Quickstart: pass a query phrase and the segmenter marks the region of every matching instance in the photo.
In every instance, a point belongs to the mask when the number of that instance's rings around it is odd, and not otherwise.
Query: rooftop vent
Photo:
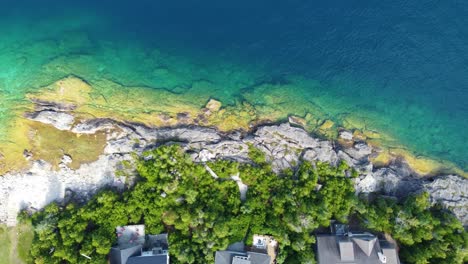
[[[251,264],[251,262],[249,258],[248,257],[240,256],[234,256],[233,259],[232,264]]]

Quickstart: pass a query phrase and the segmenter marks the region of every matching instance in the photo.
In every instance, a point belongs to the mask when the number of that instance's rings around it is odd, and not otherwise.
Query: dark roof
[[[249,257],[250,262],[248,263],[253,264],[269,264],[270,262],[270,256],[266,254],[253,252],[245,252],[225,251],[217,251],[215,255],[215,264],[232,264],[233,262],[234,257],[238,256],[243,257]]]
[[[248,255],[242,252],[226,251],[217,251],[215,255],[215,264],[231,264],[234,256],[246,256]]]
[[[269,264],[270,262],[270,256],[266,254],[253,252],[247,252],[247,253],[250,258],[251,263],[254,264]]]
[[[130,247],[123,249],[117,248],[115,247],[111,248],[110,255],[110,264],[125,264],[127,263],[127,259],[133,256],[136,256],[141,254],[142,245],[136,245],[136,246]]]
[[[392,264],[400,264],[400,261],[396,250],[395,245],[387,241],[381,241],[381,246],[383,254],[385,255],[387,259],[387,263]]]
[[[127,264],[167,264],[168,256],[166,255],[159,255],[155,256],[144,256],[132,257],[128,259]]]
[[[318,264],[327,264],[350,263],[350,258],[353,258],[352,263],[359,264],[375,264],[381,263],[378,256],[378,253],[381,249],[379,240],[370,239],[368,243],[364,243],[365,239],[359,238],[360,239],[355,239],[342,236],[330,235],[317,235],[317,256]],[[387,264],[399,264],[398,256],[395,249],[387,248],[384,253],[387,257]],[[371,248],[370,245],[374,243],[375,243]],[[366,254],[363,250],[368,251]],[[368,252],[370,256],[366,256]]]

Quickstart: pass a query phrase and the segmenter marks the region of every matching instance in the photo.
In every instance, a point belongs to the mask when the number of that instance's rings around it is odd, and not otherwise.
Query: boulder
[[[222,103],[221,102],[214,99],[210,99],[206,105],[205,108],[206,108],[212,112],[215,112],[219,111],[222,105]]]
[[[317,158],[316,158],[318,161],[332,163],[330,164],[335,165],[337,164],[339,159],[337,154],[333,147],[332,143],[329,141],[321,141],[318,147],[313,149],[317,154]]]
[[[367,144],[363,142],[358,142],[353,145],[353,147],[349,148],[345,148],[344,151],[345,152],[352,158],[359,161],[363,160],[367,160],[368,156],[372,153],[372,147],[371,147]]]
[[[290,124],[302,127],[305,127],[307,122],[306,121],[306,120],[300,117],[294,116],[289,116],[288,119],[288,121]]]
[[[353,134],[349,131],[344,130],[339,133],[339,137],[344,140],[351,141],[353,140]]]

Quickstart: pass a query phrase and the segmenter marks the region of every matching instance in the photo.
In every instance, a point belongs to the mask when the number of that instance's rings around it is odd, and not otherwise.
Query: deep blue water
[[[468,170],[468,154],[466,147],[468,134],[468,1],[373,1],[369,0],[351,1],[312,1],[300,0],[278,1],[215,1],[211,0],[133,1],[24,1],[1,1],[0,18],[1,48],[32,40],[60,39],[66,31],[85,31],[89,34],[92,48],[102,49],[100,41],[105,40],[126,45],[137,45],[143,50],[150,50],[156,46],[165,52],[205,64],[230,63],[261,72],[257,78],[276,79],[299,76],[319,82],[321,86],[289,92],[301,93],[305,97],[327,97],[321,103],[331,105],[326,110],[336,119],[347,113],[354,113],[368,120],[369,128],[385,131],[417,153],[451,161]],[[242,98],[241,87],[225,89],[239,89],[231,95]],[[22,30],[20,36],[7,36]],[[89,52],[79,47],[74,52]],[[15,76],[23,74],[20,70]]]

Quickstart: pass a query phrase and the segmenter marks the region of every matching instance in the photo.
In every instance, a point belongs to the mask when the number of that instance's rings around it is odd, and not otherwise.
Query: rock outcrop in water
[[[93,134],[99,132],[105,132],[107,136],[107,145],[97,161],[81,165],[76,171],[68,167],[74,157],[64,155],[58,169],[41,160],[32,161],[33,165],[28,171],[9,173],[0,177],[0,222],[15,226],[17,213],[24,208],[36,210],[55,200],[63,200],[70,196],[84,201],[106,185],[116,188],[123,188],[126,181],[132,178],[120,176],[122,172],[133,174],[122,164],[133,159],[131,153],[140,153],[161,144],[176,142],[182,145],[195,161],[200,162],[216,159],[227,159],[243,162],[250,162],[248,155],[249,143],[264,152],[274,171],[279,172],[285,169],[297,166],[302,160],[327,162],[335,164],[343,160],[356,169],[360,175],[355,181],[356,192],[361,193],[377,192],[398,197],[425,190],[429,192],[433,203],[438,202],[453,212],[464,225],[468,225],[468,180],[460,176],[452,175],[423,178],[411,171],[404,161],[397,161],[387,167],[375,169],[369,158],[375,151],[363,141],[353,141],[352,135],[343,132],[340,137],[347,141],[346,146],[330,141],[315,138],[301,128],[292,126],[288,123],[277,125],[267,125],[258,127],[254,132],[248,134],[237,132],[226,134],[211,128],[193,126],[173,128],[150,128],[137,124],[120,123],[109,119],[93,119],[74,123],[74,118],[70,114],[53,110],[50,108],[27,115],[30,119],[80,134]]]

